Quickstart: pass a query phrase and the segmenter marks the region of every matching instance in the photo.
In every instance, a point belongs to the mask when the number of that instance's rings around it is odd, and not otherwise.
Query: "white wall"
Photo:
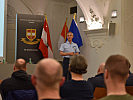
[[[133,37],[132,39],[133,35],[133,26],[132,28],[133,24],[133,7],[132,3],[133,5],[133,0],[122,0],[122,34],[123,32],[122,37],[122,53],[129,58],[129,59],[131,63],[131,65],[133,65]],[[133,66],[131,68],[132,73],[133,71]]]
[[[108,18],[108,22],[112,21],[112,22],[116,23],[116,34],[114,36],[104,35],[105,36],[100,35],[101,33],[98,34],[101,36],[96,36],[92,34],[92,36],[89,36],[87,39],[87,36],[84,31],[85,30],[87,29],[85,24],[83,23],[78,23],[78,24],[83,41],[83,47],[81,47],[81,54],[82,54],[87,58],[88,62],[88,72],[84,77],[86,80],[89,77],[94,76],[96,73],[100,63],[105,62],[108,56],[110,56],[112,54],[121,54],[121,48],[122,50],[121,41],[121,0],[112,0],[108,13],[107,20]],[[101,42],[101,41],[103,42],[103,46],[100,48],[92,48],[90,44],[92,40],[95,40]],[[111,14],[111,11],[115,9],[116,10],[118,10],[118,17],[114,19],[112,19],[110,18]],[[78,22],[79,20],[79,16],[83,16],[83,14],[79,6],[78,7]],[[105,26],[107,26],[106,24]]]

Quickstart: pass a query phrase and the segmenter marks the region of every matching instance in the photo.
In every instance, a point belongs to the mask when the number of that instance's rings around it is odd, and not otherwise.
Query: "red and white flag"
[[[42,53],[44,58],[53,58],[53,54],[51,41],[50,36],[49,28],[48,25],[46,17],[45,19],[43,29],[41,38],[39,46],[39,48]]]
[[[63,29],[61,33],[61,35],[58,42],[58,49],[59,49],[62,43],[66,42],[67,34],[68,32],[67,21],[66,19],[65,25],[64,23]]]

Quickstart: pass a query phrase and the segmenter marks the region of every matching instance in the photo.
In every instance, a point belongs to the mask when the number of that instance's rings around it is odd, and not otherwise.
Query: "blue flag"
[[[79,46],[77,47],[81,47],[83,45],[81,35],[80,37],[80,33],[77,26],[75,21],[74,20],[73,18],[69,31],[70,32],[72,32],[74,37],[73,36],[73,40],[71,40]]]

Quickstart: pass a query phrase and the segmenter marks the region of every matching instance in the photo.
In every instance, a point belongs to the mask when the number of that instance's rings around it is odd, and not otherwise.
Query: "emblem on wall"
[[[26,44],[29,44],[29,45],[35,45],[35,44],[38,44],[40,42],[40,39],[36,39],[36,29],[26,29],[26,38],[21,38],[21,41]],[[36,40],[35,39],[36,39]]]

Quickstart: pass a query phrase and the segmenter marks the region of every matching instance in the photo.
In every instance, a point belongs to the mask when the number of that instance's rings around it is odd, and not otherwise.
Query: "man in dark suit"
[[[126,82],[126,86],[133,86],[133,73],[129,72],[129,76]]]
[[[97,75],[94,77],[88,78],[88,80],[92,83],[93,87],[93,89],[94,91],[96,87],[105,87],[104,78],[104,69],[105,63],[101,63],[97,72]],[[126,86],[133,86],[133,73],[129,72],[129,76],[126,82]],[[130,64],[129,69],[131,66]]]
[[[126,86],[133,86],[133,73],[132,73],[129,71],[129,76],[126,82]],[[129,69],[131,68],[131,64],[129,62]]]
[[[104,69],[105,63],[101,63],[97,72],[97,75],[94,77],[88,78],[88,82],[89,81],[92,83],[93,87],[93,91],[94,91],[96,87],[105,87],[104,80]]]
[[[32,84],[31,80],[31,76],[26,73],[26,63],[24,59],[17,59],[17,61],[15,63],[14,68],[14,72],[13,72],[11,77],[4,80],[2,82],[0,86],[0,93],[1,91],[2,100],[35,100],[37,99],[37,95],[34,87]]]

